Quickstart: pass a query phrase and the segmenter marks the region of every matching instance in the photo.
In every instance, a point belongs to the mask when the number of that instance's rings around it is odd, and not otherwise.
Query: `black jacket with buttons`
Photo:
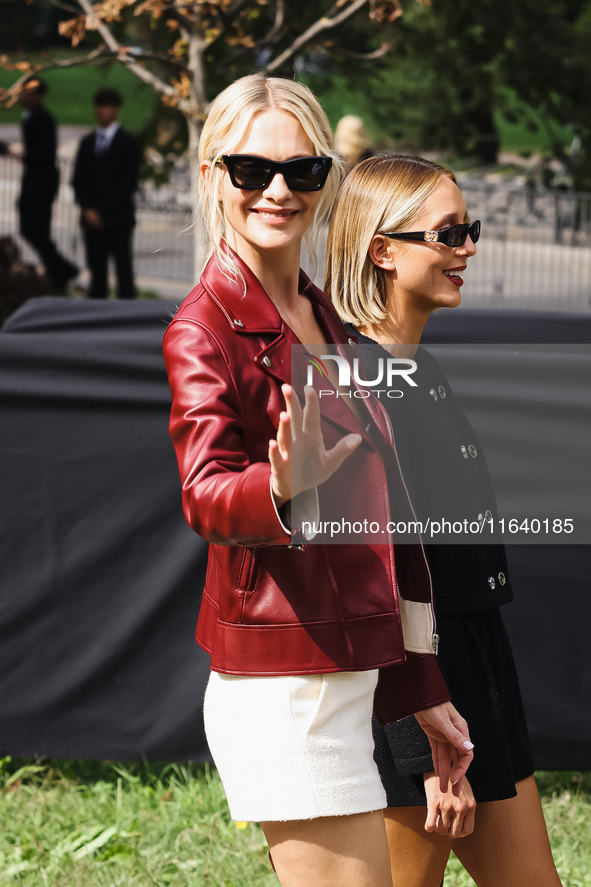
[[[415,355],[417,369],[412,376],[418,387],[410,387],[401,382],[402,397],[381,396],[380,400],[390,417],[402,469],[418,519],[425,525],[428,520],[471,521],[473,526],[497,514],[494,493],[481,446],[435,357],[419,346]],[[511,600],[512,596],[504,547],[500,544],[485,541],[489,525],[485,521],[482,534],[470,535],[471,543],[454,543],[455,534],[438,535],[439,543],[429,542],[429,530],[423,534],[432,575],[437,614],[448,615],[493,609]],[[378,359],[391,356],[372,340],[360,334],[349,324],[346,329],[359,340],[359,354],[365,375],[370,380],[378,378]]]

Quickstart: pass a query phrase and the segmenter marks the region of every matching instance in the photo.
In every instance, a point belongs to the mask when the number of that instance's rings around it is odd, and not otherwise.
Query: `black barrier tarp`
[[[109,759],[202,760],[208,756],[201,723],[201,704],[209,661],[192,640],[204,577],[206,546],[183,522],[176,462],[167,432],[169,393],[161,355],[161,335],[176,305],[169,302],[80,302],[63,299],[37,299],[25,304],[0,332],[0,466],[3,497],[0,512],[0,751],[16,755]],[[514,643],[538,766],[557,768],[591,768],[591,668],[588,655],[591,555],[587,546],[510,546],[508,552],[516,599],[503,611]],[[442,313],[431,320],[424,340],[478,342],[590,342],[591,318],[560,315],[461,311]],[[468,373],[449,377],[479,434],[486,439],[487,411]],[[550,429],[559,447],[561,429]]]
[[[591,545],[548,544],[542,545],[509,544],[506,548],[510,575],[515,595],[513,602],[502,610],[516,659],[537,766],[552,769],[591,769],[591,666],[587,652],[591,607]],[[503,407],[511,383],[511,400],[520,399],[524,413],[531,414],[531,379],[523,386],[505,378],[506,367],[499,358],[495,379],[483,380],[482,371],[474,373],[471,358],[451,349],[446,355],[445,370],[479,438],[484,442],[499,501],[511,496],[509,477],[529,472],[529,461],[538,444],[536,440],[523,440],[520,448],[515,447],[515,406]],[[568,360],[571,346],[591,343],[591,315],[506,311],[441,311],[429,319],[422,341],[440,356],[444,347],[457,343],[468,345],[558,343],[565,345],[564,356]],[[591,378],[581,382],[575,392],[546,389],[548,417],[556,414],[558,397],[571,403],[573,409],[564,413],[562,423],[547,423],[544,432],[548,443],[558,452],[569,452],[564,440],[577,426],[577,415],[583,403],[590,423]],[[505,460],[491,465],[486,442],[506,439]],[[543,347],[530,353],[535,361],[543,351]],[[533,412],[542,413],[544,408],[538,401]],[[539,510],[539,502],[531,505],[532,514]],[[529,436],[535,432],[535,425],[527,427]],[[535,399],[539,401],[540,389],[534,389]],[[491,446],[491,457],[500,448]],[[568,499],[565,495],[564,508],[568,508]],[[570,431],[567,420],[572,419]]]
[[[174,305],[165,302],[98,303],[45,299],[28,302],[6,325],[0,337],[0,369],[2,509],[0,603],[0,747],[11,754],[85,758],[202,759],[208,755],[199,714],[209,661],[192,640],[204,577],[206,546],[186,525],[182,516],[178,472],[167,428],[170,398],[161,353],[161,338]]]

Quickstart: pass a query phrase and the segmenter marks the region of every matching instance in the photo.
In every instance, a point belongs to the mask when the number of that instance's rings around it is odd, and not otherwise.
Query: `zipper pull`
[[[437,655],[440,638],[440,636],[436,633],[432,635],[432,649],[434,654]]]

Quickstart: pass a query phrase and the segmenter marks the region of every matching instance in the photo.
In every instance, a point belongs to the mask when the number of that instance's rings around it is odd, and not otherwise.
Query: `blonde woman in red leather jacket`
[[[385,471],[392,454],[386,418],[374,404],[352,410],[341,401],[321,417],[314,391],[290,388],[291,345],[348,341],[334,309],[298,268],[303,235],[327,217],[340,177],[327,119],[307,88],[289,81],[252,75],[234,83],[215,100],[200,141],[201,203],[212,246],[202,277],[167,329],[163,346],[173,401],[170,426],[182,480],[184,513],[190,526],[212,543],[196,639],[211,654],[212,670],[204,707],[207,737],[235,819],[261,821],[283,887],[391,887],[383,811],[385,796],[372,758],[371,713],[377,684],[376,707],[388,721],[414,712],[428,734],[443,781],[460,779],[472,756],[466,724],[451,705],[430,647],[433,630],[429,576],[422,550],[414,547],[397,576],[391,545],[310,545],[299,528],[290,526],[290,506],[296,496],[313,515],[334,495],[354,496],[361,479],[383,495],[372,497],[375,519],[385,523],[389,516]],[[420,628],[405,652],[397,583],[418,608]]]

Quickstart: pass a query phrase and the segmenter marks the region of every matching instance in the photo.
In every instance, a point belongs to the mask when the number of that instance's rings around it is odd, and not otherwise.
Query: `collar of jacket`
[[[256,276],[230,247],[224,245],[225,250],[232,258],[242,277],[233,278],[220,268],[214,256],[208,262],[201,277],[201,283],[220,308],[234,331],[238,333],[276,334],[292,332],[284,323],[277,309]],[[312,302],[316,313],[320,313],[330,337],[330,341],[336,344],[350,342],[351,337],[348,336],[335,310],[318,287],[313,284],[305,273],[300,268],[298,290]],[[299,343],[294,335],[293,344]]]

